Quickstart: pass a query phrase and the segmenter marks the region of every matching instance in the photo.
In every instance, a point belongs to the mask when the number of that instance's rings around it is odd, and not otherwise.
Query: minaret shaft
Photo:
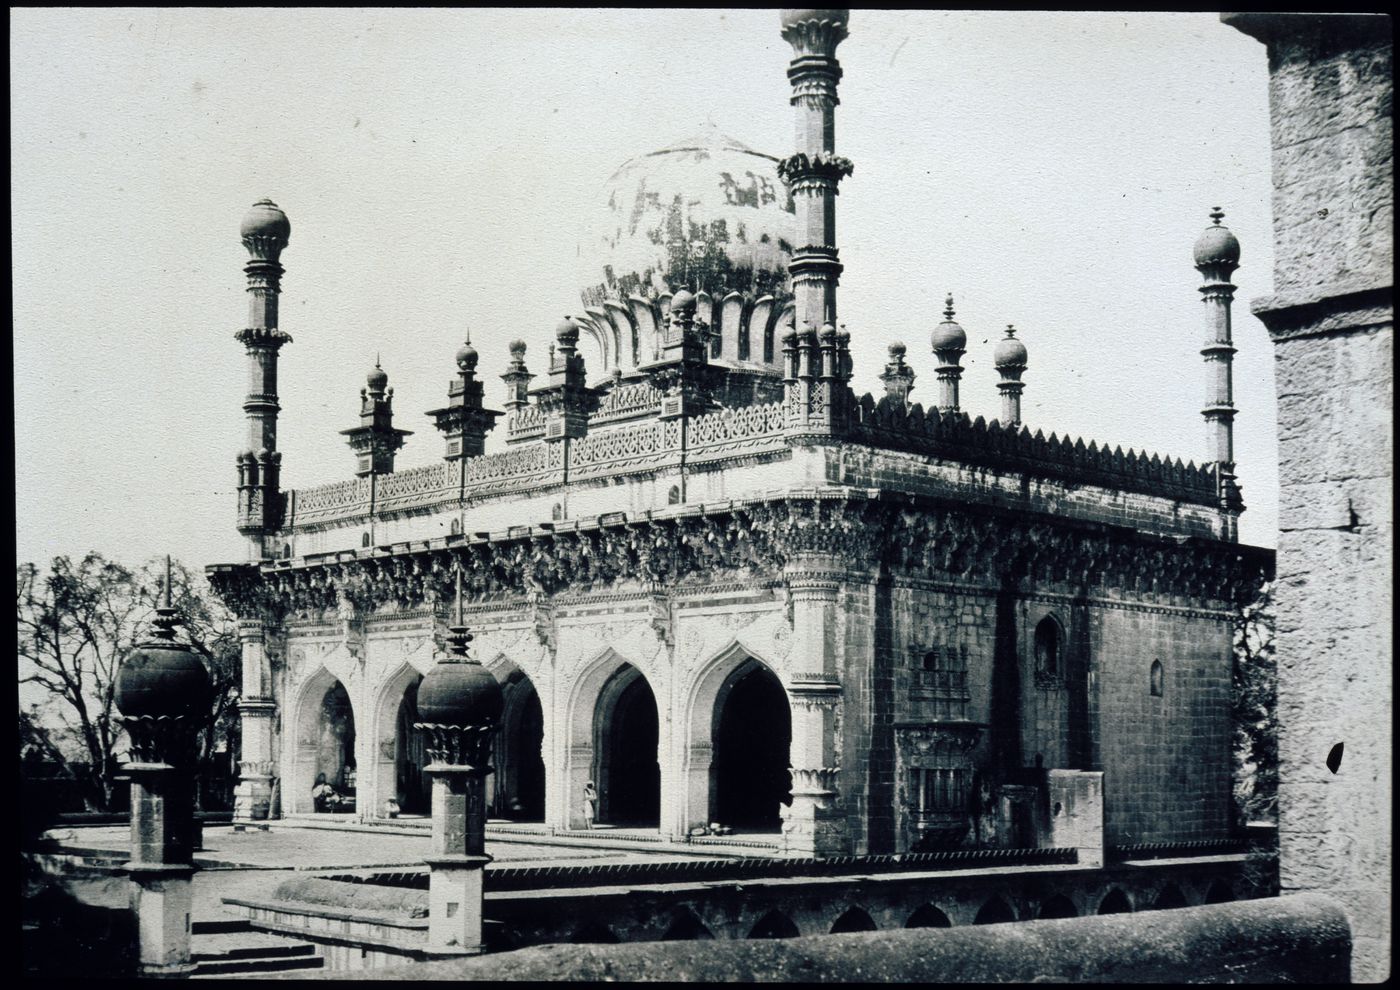
[[[796,246],[790,266],[795,302],[795,321],[798,327],[809,325],[814,328],[837,323],[836,291],[842,267],[839,262],[836,237],[835,204],[839,180],[851,172],[851,163],[835,154],[835,109],[839,101],[837,90],[842,71],[834,52],[847,33],[845,10],[800,11],[813,16],[807,19],[784,19],[783,36],[792,46],[794,55],[787,72],[792,86],[791,104],[795,107],[795,153],[779,165],[780,176],[789,184],[794,200],[800,244]]]

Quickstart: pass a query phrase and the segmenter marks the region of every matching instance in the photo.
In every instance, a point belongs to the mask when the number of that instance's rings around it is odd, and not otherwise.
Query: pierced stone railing
[[[287,525],[300,525],[345,518],[370,511],[371,501],[371,479],[367,477],[290,491]]]
[[[427,466],[376,476],[374,507],[376,512],[391,511],[396,509],[427,505],[442,501],[458,498],[458,467],[454,462],[441,461]]]
[[[737,408],[725,408],[695,418],[689,423],[687,434],[688,460],[693,463],[762,453],[785,447],[783,402],[768,403]]]
[[[507,418],[507,442],[515,442],[543,437],[545,428],[545,417],[540,407],[531,405],[517,407],[510,411]]]
[[[603,396],[596,411],[589,418],[590,425],[632,419],[656,413],[660,409],[661,393],[648,380],[616,385]]]
[[[569,452],[570,477],[582,478],[641,470],[660,466],[677,459],[680,452],[680,423],[676,420],[654,420],[638,426],[620,427],[594,433],[571,441]]]

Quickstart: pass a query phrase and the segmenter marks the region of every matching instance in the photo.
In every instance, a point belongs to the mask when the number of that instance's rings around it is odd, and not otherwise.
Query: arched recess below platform
[[[544,821],[546,772],[543,756],[544,720],[542,704],[533,682],[522,670],[507,661],[491,670],[502,684],[503,708],[500,731],[495,738],[493,762],[495,771],[488,779],[488,815],[523,822],[540,822]]]
[[[422,769],[427,765],[426,740],[422,732],[413,728],[417,720],[417,693],[423,677],[414,666],[405,662],[386,683],[380,694],[376,717],[376,768],[372,808],[362,809],[365,817],[383,817],[388,815],[387,803],[391,797],[396,801],[400,815],[426,815],[430,814],[431,782]]]
[[[321,775],[325,774],[325,782],[346,798],[355,797],[358,783],[355,756],[356,723],[352,701],[344,685],[323,666],[308,679],[302,690],[295,711],[295,749],[293,753],[290,792],[284,786],[282,800],[295,813],[312,813],[318,809],[313,792]],[[339,806],[323,805],[323,811],[352,810],[355,806],[346,804]]]
[[[786,691],[771,667],[735,643],[717,655],[696,679],[687,711],[688,736],[685,765],[686,829],[719,822],[740,833],[777,832],[781,829],[781,807],[791,803],[792,780],[790,771],[791,711]]]

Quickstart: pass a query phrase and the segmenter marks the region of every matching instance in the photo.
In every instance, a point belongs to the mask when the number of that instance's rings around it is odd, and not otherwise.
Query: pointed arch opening
[[[1078,912],[1072,900],[1062,894],[1057,894],[1044,901],[1038,915],[1039,919],[1062,919],[1078,917]]]
[[[979,925],[1012,922],[1016,920],[1014,912],[1008,904],[1000,897],[994,896],[985,903],[974,918],[974,924]]]
[[[383,685],[375,710],[373,730],[375,739],[373,776],[363,789],[366,814],[382,817],[426,817],[430,812],[431,786],[422,769],[427,765],[426,740],[414,726],[418,719],[416,696],[423,677],[412,664],[405,662]]]
[[[910,915],[905,924],[905,929],[924,928],[951,928],[951,921],[945,913],[931,904],[923,904]]]
[[[593,779],[598,793],[597,823],[623,827],[655,828],[660,820],[659,716],[656,699],[646,679],[636,667],[624,663],[605,683],[598,697],[593,724]]]
[[[834,921],[830,930],[831,934],[841,933],[874,931],[879,928],[868,913],[858,906],[851,906]]]
[[[748,939],[773,939],[799,937],[800,932],[795,923],[785,914],[775,909],[764,915],[754,926],[748,935]]]
[[[660,939],[664,941],[693,940],[714,940],[715,936],[705,924],[688,908],[683,908]]]
[[[780,832],[782,807],[791,804],[792,778],[790,772],[791,712],[786,692],[771,670],[751,658],[726,679],[716,700],[712,733],[713,745],[711,804],[713,819],[737,832]]]
[[[356,728],[352,702],[344,684],[323,667],[311,677],[303,689],[296,719],[296,747],[293,760],[291,807],[298,813],[348,814],[356,811],[357,771],[355,752]]]
[[[524,672],[512,664],[507,670],[494,672],[502,682],[503,703],[502,726],[495,740],[494,765],[488,811],[492,817],[520,822],[540,822],[544,820],[546,775],[543,755],[544,717],[542,704],[534,684]]]
[[[1132,913],[1132,905],[1127,896],[1121,889],[1115,887],[1105,896],[1098,907],[1097,914],[1104,915],[1122,913]]]

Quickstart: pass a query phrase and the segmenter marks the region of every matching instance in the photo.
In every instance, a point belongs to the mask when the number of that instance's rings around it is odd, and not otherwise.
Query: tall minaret
[[[1203,232],[1194,245],[1194,265],[1204,278],[1204,284],[1200,287],[1206,311],[1206,342],[1201,351],[1208,368],[1207,402],[1202,412],[1207,424],[1210,457],[1216,467],[1221,508],[1237,513],[1244,508],[1239,487],[1236,481],[1233,445],[1233,421],[1236,411],[1233,401],[1232,366],[1234,349],[1231,334],[1231,304],[1236,287],[1229,280],[1239,265],[1240,244],[1230,230],[1219,223],[1225,214],[1216,206],[1210,215],[1214,223]]]
[[[778,164],[779,174],[790,187],[797,210],[799,240],[789,266],[795,298],[795,325],[816,329],[837,323],[836,289],[842,269],[836,248],[835,201],[839,180],[852,173],[852,162],[834,153],[834,111],[838,101],[837,86],[843,72],[834,54],[838,45],[847,36],[848,10],[784,9],[781,15],[782,37],[792,45],[794,56],[788,69],[796,115],[796,153]]]
[[[1024,388],[1021,377],[1027,367],[1028,353],[1023,343],[1015,338],[1015,327],[1008,324],[1005,337],[998,342],[994,350],[994,364],[1000,378],[998,388],[1001,394],[1001,426],[1016,427],[1021,424],[1021,394]]]
[[[238,530],[247,538],[249,559],[258,560],[270,555],[263,540],[281,525],[283,508],[279,482],[280,456],[276,449],[276,425],[280,408],[277,398],[277,364],[279,349],[292,338],[278,328],[278,301],[283,270],[278,258],[288,242],[291,227],[287,217],[271,200],[263,199],[254,204],[241,223],[240,235],[251,258],[245,267],[249,300],[249,324],[234,335],[247,349],[250,388],[243,407],[247,417],[247,437],[245,449],[238,455],[239,489]]]

